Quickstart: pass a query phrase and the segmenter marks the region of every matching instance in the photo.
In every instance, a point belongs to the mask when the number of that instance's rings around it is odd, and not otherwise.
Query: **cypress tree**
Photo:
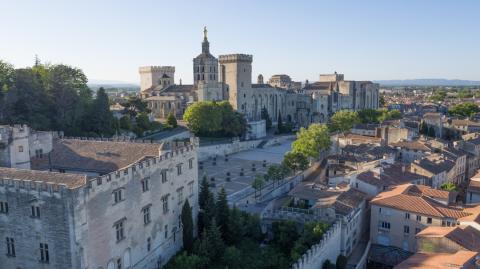
[[[216,219],[220,228],[220,230],[222,234],[222,238],[225,240],[229,231],[228,230],[229,209],[227,200],[227,196],[226,192],[224,188],[223,187],[219,193],[218,193],[216,205]]]
[[[183,231],[183,246],[185,250],[189,253],[191,253],[193,249],[193,244],[194,240],[193,235],[193,221],[191,208],[187,199],[184,204],[182,208],[181,217],[183,228],[182,233]]]

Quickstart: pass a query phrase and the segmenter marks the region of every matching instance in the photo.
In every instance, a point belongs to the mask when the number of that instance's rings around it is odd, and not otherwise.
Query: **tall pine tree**
[[[193,233],[193,224],[192,211],[187,198],[182,208],[181,217],[183,231],[183,246],[185,250],[189,253],[191,253],[193,249],[194,236]]]
[[[229,233],[228,229],[229,221],[228,222],[229,216],[229,209],[227,200],[227,196],[226,192],[224,188],[222,188],[220,192],[219,192],[217,196],[216,209],[216,219],[219,226],[222,234],[222,237],[225,241],[227,238],[227,234]]]

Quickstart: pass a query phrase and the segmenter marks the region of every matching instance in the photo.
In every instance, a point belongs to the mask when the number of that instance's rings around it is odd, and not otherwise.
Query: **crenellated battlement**
[[[88,180],[87,185],[88,189],[94,189],[98,187],[106,182],[110,182],[114,180],[119,179],[123,176],[128,176],[134,173],[145,172],[151,167],[181,155],[195,150],[195,147],[198,145],[194,142],[177,147],[157,157],[153,158],[145,159],[113,172],[100,176],[93,178]]]
[[[153,73],[157,72],[170,73],[174,73],[175,71],[175,67],[173,66],[145,66],[139,68],[139,73]]]
[[[330,228],[322,237],[322,240],[318,244],[314,245],[293,264],[292,269],[306,269],[321,268],[325,260],[329,259],[331,262],[335,262],[336,258],[340,253],[340,246],[338,241],[340,241],[341,227],[340,221],[336,221]],[[338,245],[338,252],[333,246]]]
[[[229,54],[225,55],[220,55],[219,57],[219,61],[221,64],[224,63],[243,62],[247,62],[250,63],[253,61],[253,56],[248,54]]]
[[[47,196],[51,196],[55,194],[60,194],[67,190],[68,188],[67,184],[52,182],[39,181],[23,179],[9,178],[0,178],[0,187],[9,188],[19,189],[20,190],[33,191],[37,192],[41,194],[46,194]]]

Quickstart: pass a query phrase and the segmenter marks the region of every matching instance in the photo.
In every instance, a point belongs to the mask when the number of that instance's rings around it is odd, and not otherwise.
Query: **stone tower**
[[[202,83],[217,82],[218,80],[218,60],[210,53],[209,48],[209,44],[207,36],[207,30],[205,26],[204,31],[204,38],[202,44],[202,53],[193,59],[193,64],[194,84]]]
[[[147,89],[161,85],[164,88],[174,84],[174,80],[175,66],[146,66],[144,67],[140,67],[139,69],[141,84],[140,82],[141,89],[141,93]]]
[[[228,93],[229,97],[229,101],[235,110],[244,111],[247,101],[247,92],[251,91],[252,71],[252,62],[253,58],[252,55],[240,54],[231,54],[227,55],[223,55],[219,56],[220,66],[220,81],[228,85],[229,89]]]

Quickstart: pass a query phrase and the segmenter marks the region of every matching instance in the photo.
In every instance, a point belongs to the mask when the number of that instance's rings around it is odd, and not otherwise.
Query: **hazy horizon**
[[[172,65],[176,67],[175,83],[181,79],[184,84],[192,82],[192,59],[200,53],[203,27],[207,26],[212,55],[235,53],[253,54],[253,79],[260,73],[267,79],[274,74],[289,74],[295,81],[317,80],[320,73],[331,73],[335,71],[345,74],[346,80],[374,80],[443,79],[480,80],[478,69],[480,61],[480,23],[477,19],[480,1],[449,2],[445,1],[338,1],[334,2],[316,1],[283,2],[273,1],[204,1],[180,1],[176,2],[148,1],[125,2],[121,1],[87,1],[77,2],[53,0],[47,3],[34,1],[11,2],[1,1],[0,6],[3,12],[0,23],[6,42],[0,42],[0,59],[19,67],[32,66],[36,53],[42,61],[67,64],[81,68],[91,80],[108,80],[139,84],[138,66],[151,65]]]

